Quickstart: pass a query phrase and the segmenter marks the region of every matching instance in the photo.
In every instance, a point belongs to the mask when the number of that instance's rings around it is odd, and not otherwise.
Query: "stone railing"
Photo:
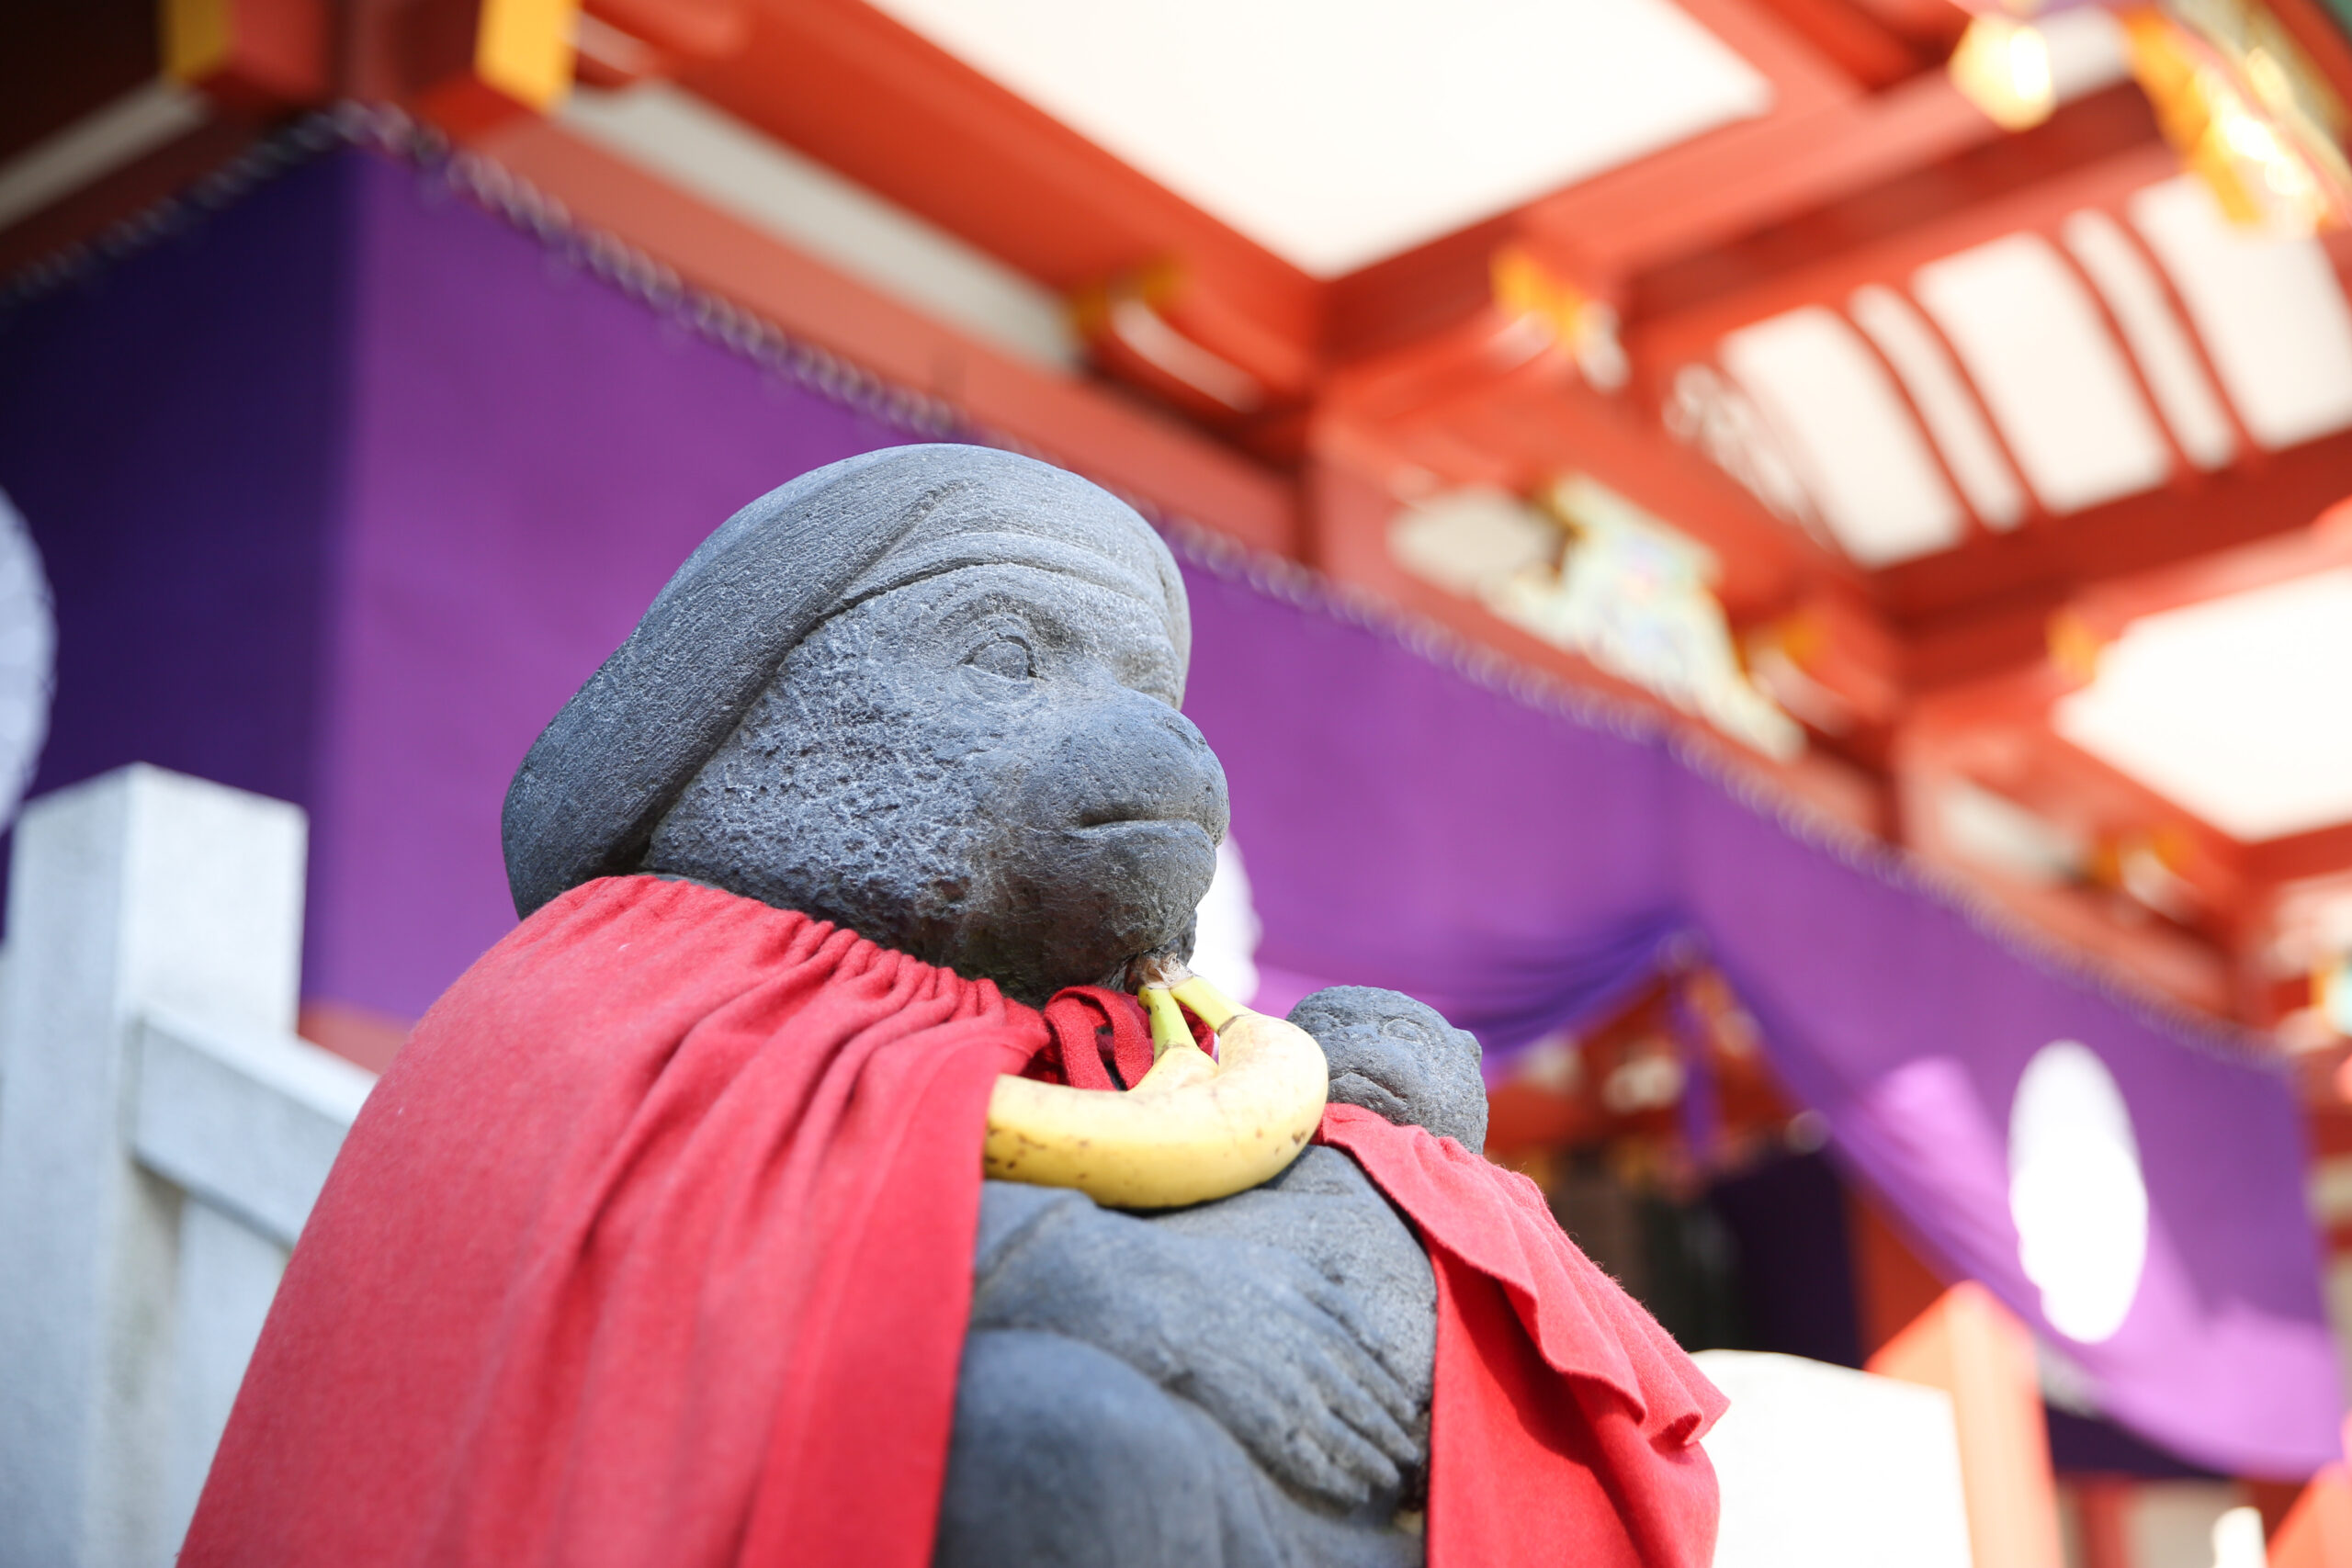
[[[28,807],[16,827],[0,976],[0,1566],[146,1568],[173,1561],[287,1258],[374,1076],[294,1036],[301,942],[306,823],[297,807],[152,768],[130,767],[48,796]]]

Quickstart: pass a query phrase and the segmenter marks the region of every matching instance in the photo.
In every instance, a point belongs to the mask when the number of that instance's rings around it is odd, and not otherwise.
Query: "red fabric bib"
[[[969,1298],[986,1102],[998,1073],[1021,1071],[1052,1049],[1041,1015],[975,983],[818,922],[716,890],[637,876],[587,884],[545,907],[472,968],[430,1012],[362,1111],[293,1258],[234,1410],[182,1557],[188,1568],[409,1565],[922,1568],[929,1560]],[[1439,1567],[1552,1562],[1704,1568],[1713,1543],[1713,1481],[1694,1441],[1722,1401],[1647,1318],[1568,1245],[1526,1184],[1452,1145],[1341,1106],[1325,1127],[1423,1227],[1440,1272],[1441,1314],[1430,1560]]]

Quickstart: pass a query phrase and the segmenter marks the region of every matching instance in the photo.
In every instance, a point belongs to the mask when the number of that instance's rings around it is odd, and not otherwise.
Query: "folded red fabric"
[[[1713,1560],[1719,1504],[1713,1467],[1699,1442],[1728,1403],[1661,1327],[1566,1237],[1532,1181],[1418,1127],[1398,1126],[1366,1110],[1338,1103],[1328,1108],[1318,1140],[1347,1150],[1418,1227],[1436,1269],[1440,1303],[1428,1529],[1432,1568],[1476,1564],[1580,1563],[1591,1568],[1707,1568]]]
[[[986,1104],[997,1075],[1059,1057],[1044,1018],[996,991],[797,914],[707,888],[638,876],[589,883],[546,906],[473,967],[426,1016],[356,1122],[285,1275],[181,1558],[188,1566],[800,1564],[812,1568],[921,1568],[931,1551],[969,1294]],[[1701,1568],[1713,1533],[1713,1479],[1694,1441],[1721,1403],[1677,1348],[1559,1234],[1535,1196],[1466,1151],[1340,1106],[1325,1127],[1422,1226],[1439,1269],[1442,1304],[1430,1556],[1435,1564],[1626,1562]]]
[[[476,964],[431,1010],[363,1110],[291,1261],[228,1428],[182,1559],[188,1565],[472,1564],[920,1564],[928,1561],[969,1292],[986,1100],[998,1073],[1018,1070],[1048,1042],[1040,1016],[997,992],[831,927],[714,889],[644,877],[593,882],[551,902]]]

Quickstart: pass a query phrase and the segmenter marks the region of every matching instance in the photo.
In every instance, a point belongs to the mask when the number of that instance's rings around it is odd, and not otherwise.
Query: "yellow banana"
[[[1319,1124],[1328,1089],[1328,1064],[1313,1038],[1289,1022],[1237,1007],[1202,979],[1173,964],[1180,978],[1146,984],[1141,994],[1153,1025],[1155,1065],[1125,1093],[1082,1089],[1001,1076],[989,1106],[983,1169],[989,1178],[1079,1189],[1108,1206],[1161,1209],[1210,1201],[1254,1187],[1287,1168]],[[1214,1060],[1195,1045],[1176,1008],[1179,1001],[1217,1032],[1218,1057]]]

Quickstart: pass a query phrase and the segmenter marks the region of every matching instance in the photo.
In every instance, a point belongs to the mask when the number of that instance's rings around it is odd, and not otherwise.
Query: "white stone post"
[[[139,1159],[140,1074],[157,1011],[278,1043],[289,1040],[297,1010],[305,843],[303,814],[291,806],[138,765],[42,798],[17,824],[7,913],[7,983],[0,1000],[0,1564],[9,1568],[129,1568],[169,1562],[283,1255],[280,1241],[198,1201]]]

